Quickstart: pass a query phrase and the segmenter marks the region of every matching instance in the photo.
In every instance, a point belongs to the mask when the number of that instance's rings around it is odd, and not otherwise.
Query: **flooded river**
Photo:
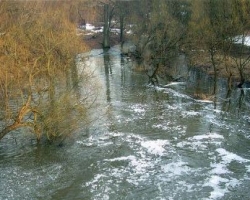
[[[51,145],[45,146],[38,146],[27,138],[31,136],[16,133],[10,134],[0,142],[0,199],[13,200],[49,199],[58,200],[66,199],[101,200],[166,200],[198,200],[202,199],[245,200],[250,199],[250,117],[249,112],[250,101],[249,96],[250,90],[243,91],[236,89],[229,95],[225,89],[226,83],[222,80],[218,82],[218,90],[215,101],[201,101],[193,98],[193,94],[197,92],[209,92],[213,90],[213,83],[212,79],[199,71],[189,70],[189,78],[187,82],[165,84],[165,86],[156,88],[147,85],[147,78],[144,74],[133,71],[133,63],[129,58],[120,56],[119,48],[112,48],[108,53],[104,53],[100,50],[92,50],[89,54],[85,54],[82,62],[79,67],[91,67],[99,80],[98,84],[102,87],[99,104],[109,110],[104,116],[98,107],[95,114],[101,116],[92,126],[66,141],[64,146],[60,147]]]

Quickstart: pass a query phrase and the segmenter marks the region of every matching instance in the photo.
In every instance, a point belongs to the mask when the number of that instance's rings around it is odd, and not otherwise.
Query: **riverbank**
[[[225,63],[227,64],[222,65],[222,64],[218,66],[217,71],[218,76],[222,78],[230,79],[231,84],[235,83],[240,82],[240,76],[239,71],[234,63],[233,64],[231,60],[231,64]],[[83,35],[83,40],[85,44],[90,48],[88,49],[101,49],[102,47],[102,34],[101,32],[90,35]],[[211,64],[210,63],[209,59],[206,59],[208,60],[202,63],[197,62],[189,64],[190,65],[196,68],[200,69],[209,75],[214,76],[214,70]],[[112,46],[120,44],[119,39],[119,35],[117,34],[111,33],[110,44]],[[245,81],[250,81],[250,67],[246,66],[244,71],[245,76]]]
[[[83,40],[85,44],[90,48],[88,49],[101,49],[102,47],[103,40],[102,33],[94,33],[96,34],[87,35],[83,35]],[[116,34],[112,34],[112,37],[110,39],[110,46],[113,46],[119,44],[119,36]]]

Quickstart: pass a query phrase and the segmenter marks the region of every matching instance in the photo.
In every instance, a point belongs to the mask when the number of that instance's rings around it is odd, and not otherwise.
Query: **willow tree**
[[[87,48],[75,34],[75,24],[70,21],[69,10],[69,5],[63,2],[34,1],[32,2],[17,2],[1,1],[0,18],[6,22],[1,25],[0,46],[0,62],[1,66],[0,77],[0,97],[1,101],[0,110],[0,139],[10,132],[20,128],[26,128],[34,133],[38,141],[45,135],[50,142],[58,139],[62,140],[68,135],[74,132],[79,126],[80,122],[87,122],[88,108],[91,101],[89,95],[83,96],[75,95],[72,73],[76,71],[76,65],[75,60],[78,53],[83,51]],[[84,71],[83,78],[89,77]],[[90,82],[86,78],[85,82]]]

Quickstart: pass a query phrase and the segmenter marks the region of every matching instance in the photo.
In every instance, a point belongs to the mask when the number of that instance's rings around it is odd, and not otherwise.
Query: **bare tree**
[[[191,2],[193,11],[189,25],[189,32],[190,40],[188,44],[190,44],[188,53],[192,61],[192,57],[195,65],[212,66],[215,79],[217,79],[219,71],[225,70],[228,75],[228,85],[231,89],[232,76],[239,76],[240,80],[239,86],[242,86],[245,80],[245,69],[249,66],[250,57],[248,56],[249,52],[245,45],[245,40],[250,27],[249,21],[250,17],[249,13],[250,5],[248,1],[232,0],[224,0],[218,1],[214,0],[200,1],[195,0]],[[239,72],[233,70],[235,66]],[[237,45],[236,42],[237,38],[239,39]]]
[[[182,38],[183,30],[182,24],[173,17],[169,11],[169,5],[167,1],[144,1],[139,3],[140,5],[138,9],[142,9],[138,11],[137,20],[138,20],[134,28],[134,40],[136,44],[137,48],[137,56],[141,61],[144,66],[146,71],[149,78],[149,82],[153,84],[158,84],[157,74],[159,74],[159,69],[164,68],[169,65],[173,58],[177,56],[180,49],[180,42]]]

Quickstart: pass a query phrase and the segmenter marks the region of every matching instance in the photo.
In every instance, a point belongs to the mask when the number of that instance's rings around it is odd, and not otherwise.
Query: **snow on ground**
[[[246,46],[250,46],[250,36],[246,36],[241,35],[237,36],[234,38],[236,44],[242,44],[242,43],[244,39],[244,43]]]

